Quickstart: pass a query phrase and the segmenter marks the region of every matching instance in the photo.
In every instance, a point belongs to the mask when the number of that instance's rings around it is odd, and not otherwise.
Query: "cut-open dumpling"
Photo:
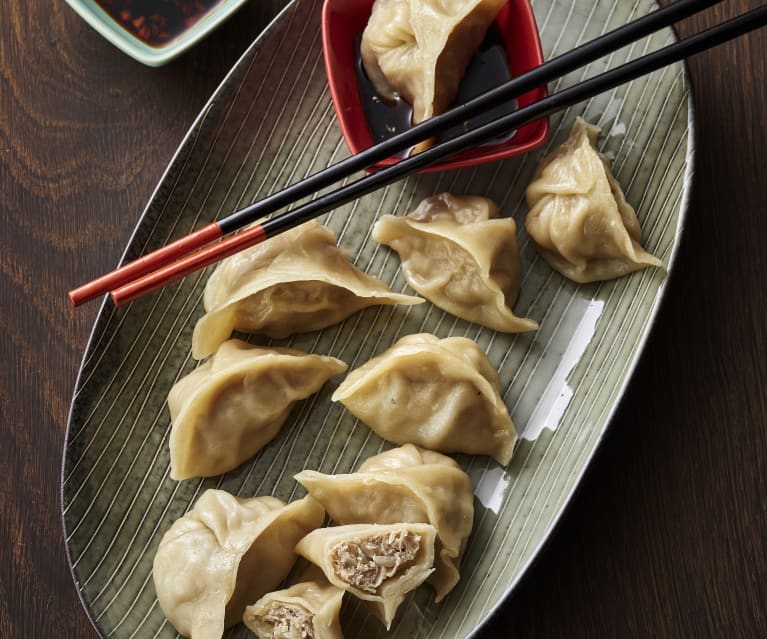
[[[229,340],[221,345],[213,357],[176,383],[169,393],[168,401],[172,422],[170,438],[171,478],[179,480],[192,477],[218,475],[233,469],[249,458],[275,437],[287,418],[294,403],[317,392],[329,378],[346,370],[346,364],[336,358],[305,353],[294,349],[256,347],[240,340]]]
[[[389,628],[399,606],[406,594],[418,587],[434,570],[434,549],[436,530],[432,525],[416,523],[396,523],[385,525],[365,524],[347,525],[318,529],[304,537],[296,546],[296,552],[321,568],[330,583],[351,593],[364,601],[370,610]]]
[[[356,473],[329,475],[306,469],[294,477],[306,488],[310,495],[319,501],[334,521],[340,524],[389,524],[401,522],[428,523],[436,527],[437,535],[435,572],[428,578],[436,593],[435,601],[440,601],[458,583],[460,561],[473,525],[473,496],[470,478],[452,458],[408,444],[379,454],[366,460]]]
[[[505,0],[376,0],[361,40],[361,56],[366,73],[379,94],[388,100],[400,95],[413,107],[412,120],[414,124],[421,122],[448,109],[456,96],[460,82],[474,53],[479,47],[489,26],[503,5]]]
[[[619,184],[613,176],[607,160],[594,148],[600,130],[577,117],[567,140],[554,152],[542,160],[534,179],[527,188],[526,195],[529,210],[525,223],[529,236],[550,266],[569,279],[581,283],[612,279],[649,266],[663,266],[661,261],[643,249],[640,243],[641,231],[635,211],[626,200]]]
[[[313,567],[302,576],[302,581],[286,589],[269,593],[245,609],[243,623],[261,639],[343,639],[339,618],[344,590],[329,583],[322,572],[317,567]]]
[[[385,215],[374,225],[372,238],[394,249],[402,259],[402,271],[409,285],[437,306],[460,318],[503,332],[522,332],[538,329],[538,324],[532,320],[515,316],[511,310],[519,294],[521,269],[515,222],[509,218],[500,218],[498,208],[490,199],[477,196],[456,196],[449,193],[443,193],[423,200],[416,209],[404,217]]]
[[[417,334],[403,337],[391,347],[350,373],[333,394],[332,399],[340,402],[382,438],[400,444],[412,443],[436,451],[489,455],[505,466],[510,461],[517,438],[516,430],[500,393],[500,382],[498,374],[480,347],[470,339],[459,337],[439,338],[430,334]]]
[[[219,639],[226,628],[239,622],[247,605],[277,587],[287,576],[296,560],[295,543],[324,522],[324,510],[311,496],[289,504],[272,497],[241,499],[220,490],[208,489],[196,502],[193,509],[176,521],[164,535],[154,558],[153,575],[156,593],[161,607],[167,618],[180,634],[191,639]]]
[[[361,309],[375,305],[421,303],[422,299],[392,292],[383,282],[360,271],[349,262],[347,253],[338,247],[333,232],[315,221],[311,221],[234,255],[221,262],[207,281],[204,297],[205,314],[197,323],[194,329],[192,351],[195,358],[200,359],[212,354],[234,330],[265,335],[274,338],[284,338],[292,334],[318,330],[339,322]]]

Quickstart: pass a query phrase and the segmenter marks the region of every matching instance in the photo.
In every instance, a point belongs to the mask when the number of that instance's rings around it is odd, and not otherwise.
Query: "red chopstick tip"
[[[118,293],[117,295],[115,291],[110,291],[109,295],[112,301],[116,307],[120,307],[130,302],[131,300]]]
[[[213,222],[155,251],[126,264],[108,273],[69,292],[68,296],[72,305],[76,307],[119,287],[159,268],[201,247],[222,237],[223,231],[217,222]]]
[[[73,308],[77,307],[95,298],[104,293],[100,286],[100,280],[96,280],[69,291],[67,295]]]
[[[122,306],[143,296],[179,280],[190,273],[215,263],[240,251],[268,239],[265,229],[260,223],[228,238],[205,247],[180,259],[110,291],[111,298],[116,306]]]

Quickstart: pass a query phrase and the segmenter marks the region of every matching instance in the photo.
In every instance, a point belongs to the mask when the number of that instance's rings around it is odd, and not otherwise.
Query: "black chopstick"
[[[651,13],[567,52],[443,114],[434,117],[316,173],[303,180],[217,221],[225,234],[235,231],[249,224],[362,170],[443,132],[475,115],[493,108],[571,72],[654,32],[721,2],[723,0],[680,0]]]
[[[569,107],[630,81],[696,54],[767,24],[767,6],[763,6],[726,22],[570,87],[528,106],[431,148],[290,211],[249,229],[149,274],[112,292],[112,300],[118,305],[126,303],[243,249],[356,199],[447,157],[474,147],[505,132]]]
[[[720,2],[722,0],[680,0],[631,22],[551,60],[470,101],[314,174],[305,179],[202,228],[161,248],[71,291],[69,295],[72,305],[78,305],[125,284],[209,243],[319,191],[357,172],[442,132],[475,115],[519,96],[673,23]]]

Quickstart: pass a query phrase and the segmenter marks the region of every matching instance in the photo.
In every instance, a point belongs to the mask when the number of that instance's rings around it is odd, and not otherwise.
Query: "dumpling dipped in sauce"
[[[600,130],[577,117],[567,140],[541,163],[534,179],[527,188],[526,195],[529,210],[524,224],[530,238],[549,265],[567,278],[579,283],[586,283],[616,278],[649,266],[663,267],[660,260],[643,249],[640,243],[641,231],[635,211],[627,201],[606,160],[594,147]]]
[[[412,123],[417,124],[448,109],[456,96],[461,81],[472,57],[481,44],[488,28],[503,5],[505,0],[376,0],[368,23],[363,33],[360,48],[363,65],[368,77],[380,96],[389,101],[401,95],[413,108]]]

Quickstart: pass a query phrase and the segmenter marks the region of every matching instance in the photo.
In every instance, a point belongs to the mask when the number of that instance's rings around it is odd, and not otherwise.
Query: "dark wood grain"
[[[767,30],[698,57],[691,62],[699,131],[695,187],[682,246],[657,325],[614,422],[576,497],[541,557],[492,626],[488,636],[541,637],[766,637],[767,627],[767,214]],[[211,92],[279,4],[276,0],[254,2],[187,55],[163,69],[148,69],[119,53],[61,3],[33,0],[0,5],[0,329],[0,466],[0,637],[96,637],[79,603],[67,566],[59,514],[60,459],[71,389],[97,306],[69,309],[66,290],[115,264],[136,220],[176,146]],[[682,25],[683,34],[760,3],[738,0]]]

